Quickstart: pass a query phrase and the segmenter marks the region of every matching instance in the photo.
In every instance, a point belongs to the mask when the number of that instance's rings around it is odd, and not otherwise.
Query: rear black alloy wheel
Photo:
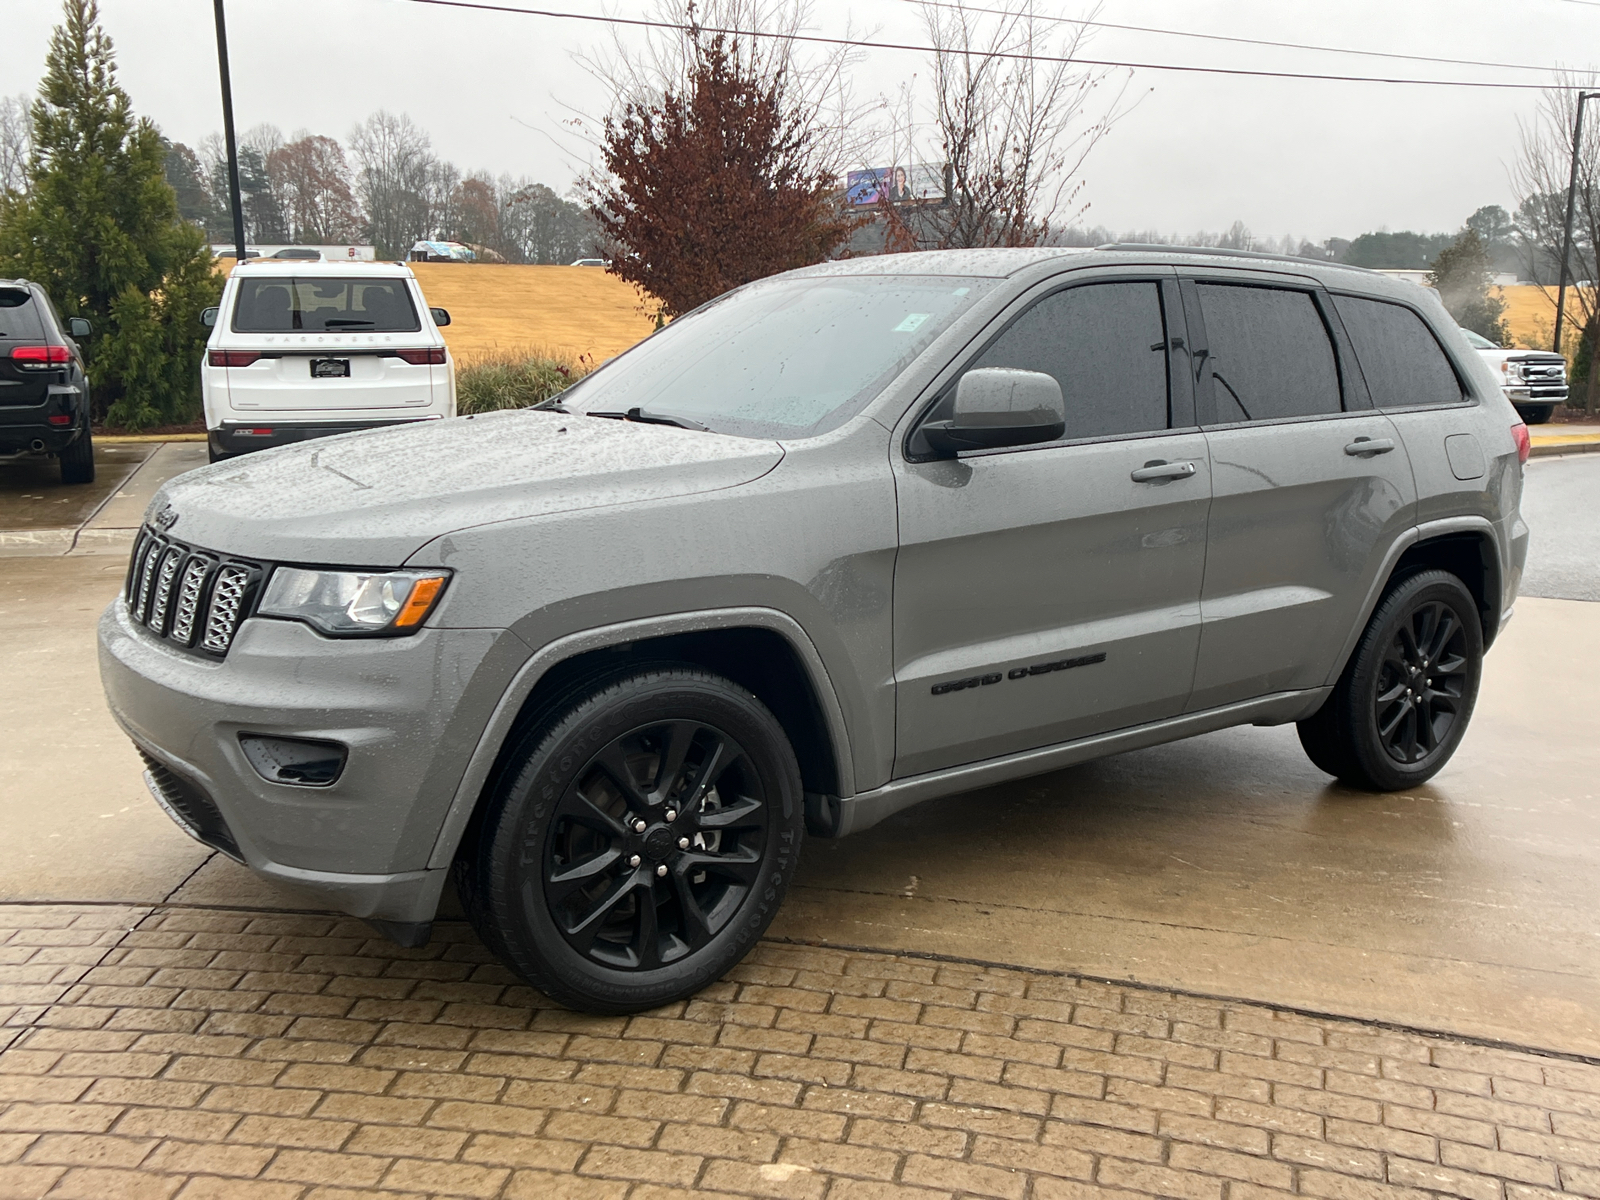
[[[1483,643],[1479,612],[1475,600],[1456,576],[1437,569],[1415,573],[1395,583],[1377,608],[1331,696],[1318,712],[1298,725],[1302,743],[1313,763],[1353,787],[1378,791],[1400,790],[1428,780],[1453,756],[1470,718],[1481,678]]]
[[[760,701],[732,682],[691,666],[634,669],[567,701],[513,748],[475,837],[458,858],[457,884],[478,931],[512,968],[547,994],[571,1006],[595,1012],[634,1012],[687,997],[725,972],[746,953],[774,916],[797,859],[803,809],[798,767],[782,728]]]
[[[66,485],[79,485],[93,482],[95,478],[95,464],[90,430],[86,426],[75,439],[59,453],[59,465],[62,483]]]
[[[1373,717],[1382,749],[1396,762],[1406,766],[1421,762],[1451,738],[1469,682],[1466,627],[1461,617],[1444,600],[1433,600],[1412,606],[1397,625],[1384,651],[1373,696]]]

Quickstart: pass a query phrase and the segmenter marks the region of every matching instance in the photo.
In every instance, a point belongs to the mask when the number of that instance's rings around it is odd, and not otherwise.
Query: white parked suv
[[[1462,328],[1463,335],[1500,376],[1505,393],[1524,422],[1531,425],[1548,422],[1555,406],[1566,402],[1569,392],[1565,359],[1557,353],[1503,347],[1472,331]]]
[[[439,328],[450,323],[447,310],[427,307],[412,270],[400,263],[307,262],[255,258],[233,268],[217,309],[207,309],[202,319],[213,328],[202,373],[204,409],[212,462],[247,451],[378,426],[455,416],[456,398],[453,362]]]

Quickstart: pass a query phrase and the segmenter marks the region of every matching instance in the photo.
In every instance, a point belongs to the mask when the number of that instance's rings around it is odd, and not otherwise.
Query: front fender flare
[[[753,606],[683,612],[626,621],[565,635],[539,648],[514,676],[486,724],[448,808],[427,864],[431,868],[449,867],[503,745],[525,703],[545,674],[558,664],[577,655],[625,643],[670,635],[710,630],[757,627],[777,633],[794,649],[808,676],[822,710],[839,775],[839,786],[844,797],[855,793],[854,775],[848,728],[835,689],[822,658],[805,629],[789,615],[775,609]]]

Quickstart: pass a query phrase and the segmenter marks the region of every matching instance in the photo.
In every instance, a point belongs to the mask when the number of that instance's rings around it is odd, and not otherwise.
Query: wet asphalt
[[[1600,660],[1600,455],[1537,460],[1529,466],[1525,509],[1533,534],[1526,588],[1511,625],[1490,654],[1475,722],[1457,758],[1428,786],[1397,795],[1369,796],[1331,784],[1302,755],[1292,727],[1235,729],[923,805],[849,840],[811,842],[773,937],[1061,970],[1587,1054],[1600,1054],[1600,746],[1592,731],[1600,693],[1591,664]],[[106,544],[102,552],[0,557],[0,671],[13,685],[0,692],[0,793],[6,798],[6,837],[0,840],[0,900],[119,901],[304,908],[304,900],[260,881],[181,835],[146,796],[136,756],[103,707],[94,661],[93,623],[120,585],[126,550]],[[0,530],[24,507],[49,503],[51,481],[0,472]]]

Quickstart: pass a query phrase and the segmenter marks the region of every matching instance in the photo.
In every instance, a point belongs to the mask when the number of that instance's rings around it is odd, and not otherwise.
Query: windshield
[[[968,277],[831,276],[764,281],[742,288],[670,324],[562,395],[561,404],[573,412],[622,414],[638,408],[641,416],[684,420],[718,432],[754,437],[805,437],[837,427],[868,403],[995,281]]]
[[[418,332],[421,326],[404,280],[397,278],[338,279],[276,276],[248,278],[240,283],[232,328],[238,332]]]
[[[1498,344],[1470,330],[1463,327],[1461,331],[1471,346],[1478,349],[1501,349]]]

